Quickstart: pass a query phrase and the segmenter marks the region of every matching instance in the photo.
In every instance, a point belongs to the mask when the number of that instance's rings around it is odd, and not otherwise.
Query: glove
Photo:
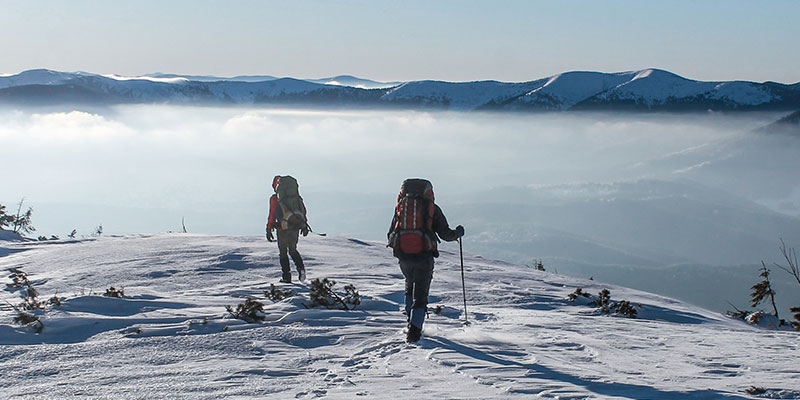
[[[302,236],[306,237],[307,236],[309,232],[309,228],[307,224],[301,228],[301,230]]]
[[[269,242],[273,242],[275,241],[274,237],[272,233],[272,232],[271,228],[269,231],[268,229],[266,233],[266,237],[268,241]]]
[[[460,225],[459,225],[455,228],[456,234],[457,232],[458,237],[463,237],[465,233],[464,227]]]

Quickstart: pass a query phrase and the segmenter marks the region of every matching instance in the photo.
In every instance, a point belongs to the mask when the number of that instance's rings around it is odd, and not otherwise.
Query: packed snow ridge
[[[24,272],[42,299],[58,297],[61,304],[34,311],[43,325],[40,333],[14,322],[12,304],[20,304],[20,292],[9,285],[0,295],[5,302],[0,323],[0,366],[4,372],[3,394],[11,398],[174,398],[178,399],[247,398],[476,398],[481,399],[537,397],[559,399],[610,398],[642,399],[797,398],[800,394],[800,371],[795,367],[799,343],[795,332],[761,330],[734,319],[661,296],[486,259],[469,253],[463,255],[467,311],[463,303],[458,247],[443,245],[431,289],[430,313],[420,342],[411,345],[404,341],[403,278],[386,244],[343,237],[303,237],[299,248],[306,261],[309,280],[326,278],[336,281],[334,291],[352,283],[363,300],[353,311],[310,307],[308,283],[278,284],[280,273],[277,248],[260,237],[231,237],[184,234],[155,234],[38,242],[0,241],[0,269]],[[612,300],[627,300],[637,312],[637,318],[603,314],[585,301],[569,301],[568,296],[578,288],[593,295],[608,288]],[[232,317],[225,307],[244,303],[248,298],[263,303],[262,321],[250,323]],[[274,302],[265,296],[273,284],[294,295]],[[103,296],[113,287],[122,297]]]
[[[357,105],[363,107],[400,107],[449,110],[519,111],[616,110],[657,111],[696,111],[797,110],[800,106],[800,84],[789,85],[771,82],[760,83],[740,81],[704,82],[688,79],[660,69],[612,73],[573,71],[527,82],[512,83],[492,81],[460,82],[429,81],[395,82],[379,82],[346,75],[317,79],[278,78],[271,76],[242,76],[229,78],[171,74],[155,74],[134,77],[60,72],[39,69],[0,77],[0,103],[21,104],[85,103],[102,104],[144,103],[247,104],[336,107]]]

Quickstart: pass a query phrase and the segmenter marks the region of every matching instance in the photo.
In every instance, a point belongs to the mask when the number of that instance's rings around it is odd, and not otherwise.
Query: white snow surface
[[[553,109],[565,110],[582,101],[594,95],[616,87],[630,80],[636,73],[630,72],[611,74],[596,72],[575,71],[556,75],[549,78],[544,85],[531,91],[517,101],[524,103],[540,103],[549,104]]]
[[[457,110],[472,110],[492,102],[496,104],[512,100],[540,86],[544,82],[540,80],[535,82],[517,83],[506,83],[494,81],[465,82],[461,83],[434,81],[417,81],[405,83],[391,90],[380,98],[384,101],[401,102],[405,101],[412,102],[421,101],[427,105],[436,105]]]
[[[4,377],[1,384],[4,398],[148,398],[197,399],[236,398],[442,398],[675,399],[755,398],[743,391],[752,386],[765,388],[764,398],[799,398],[800,376],[796,363],[800,342],[795,332],[765,330],[668,298],[588,280],[580,280],[466,254],[464,258],[469,325],[464,325],[461,272],[457,247],[445,244],[432,282],[430,307],[443,306],[441,314],[429,314],[420,343],[408,344],[404,342],[403,280],[396,262],[384,244],[341,237],[302,237],[299,249],[306,261],[309,278],[333,278],[340,293],[345,284],[354,284],[364,302],[354,310],[308,308],[308,283],[280,284],[298,295],[276,303],[265,298],[264,292],[280,278],[277,247],[258,237],[231,237],[184,234],[158,234],[40,242],[0,242],[0,269],[19,268],[26,272],[43,300],[55,295],[65,298],[62,305],[37,312],[45,327],[39,335],[12,322],[14,312],[5,303],[0,321],[0,364]],[[592,294],[608,287],[612,300],[629,300],[638,308],[639,319],[600,315],[590,306],[568,302],[567,295],[579,287]],[[249,298],[264,302],[264,323],[247,323],[233,318],[224,310]],[[8,288],[0,294],[8,304],[20,303],[19,293]],[[124,289],[125,298],[101,296],[111,286]]]
[[[7,230],[0,228],[0,243],[2,243],[2,241],[22,241],[23,239],[21,236],[14,232],[9,230]],[[3,254],[1,253],[0,253],[1,256]]]
[[[142,76],[138,76],[132,77],[113,74],[101,75],[103,76],[112,79],[120,81],[139,80],[145,80],[153,82],[165,83],[178,84],[186,83],[190,81],[190,79],[183,77],[166,77]]]
[[[253,102],[262,97],[269,97],[302,93],[326,87],[324,85],[291,78],[282,78],[269,81],[259,82],[211,82],[207,84],[210,92],[218,99],[229,99],[239,102]]]
[[[85,75],[82,73],[75,73],[61,72],[43,69],[35,69],[12,75],[0,76],[0,89],[11,87],[36,84],[41,85],[52,85],[65,83],[65,82],[78,76]]]
[[[741,104],[756,105],[768,102],[774,98],[765,88],[749,82],[736,81],[732,82],[707,82],[691,80],[664,70],[652,69],[638,71],[634,77],[628,81],[620,84],[614,89],[602,92],[596,96],[601,99],[615,99],[643,101],[651,105],[661,104],[671,99],[689,99],[695,97],[704,96],[710,99],[725,100]]]

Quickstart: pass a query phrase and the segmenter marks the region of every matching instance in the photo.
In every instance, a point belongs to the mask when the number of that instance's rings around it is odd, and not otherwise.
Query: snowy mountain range
[[[240,76],[229,78],[158,73],[146,76],[126,77],[79,72],[71,73],[39,69],[0,77],[0,103],[24,105],[76,103],[97,104],[161,103],[182,104],[222,104],[333,107],[351,106],[384,108],[393,107],[452,110],[521,111],[564,111],[571,110],[594,111],[698,111],[795,110],[800,108],[800,83],[790,84],[735,81],[708,82],[692,80],[658,69],[613,73],[575,71],[527,82],[511,83],[492,81],[464,82],[459,83],[439,81],[379,82],[348,76],[314,79],[279,78],[271,76]]]
[[[44,241],[0,241],[0,268],[13,276],[23,275],[46,305],[30,312],[40,319],[25,326],[15,322],[13,304],[19,304],[27,291],[8,278],[0,296],[0,356],[4,398],[46,399],[155,398],[190,399],[245,398],[459,398],[482,399],[512,398],[577,399],[792,399],[800,397],[800,374],[796,368],[797,332],[762,328],[663,296],[487,259],[471,253],[464,256],[466,314],[464,308],[459,251],[451,244],[443,244],[431,288],[430,309],[421,341],[411,345],[404,341],[403,280],[396,261],[382,242],[363,241],[349,237],[306,237],[300,243],[310,280],[326,278],[336,281],[334,291],[352,283],[362,300],[355,309],[314,307],[310,300],[310,282],[281,283],[277,248],[260,237],[238,237],[185,234],[157,234]],[[610,302],[628,301],[637,318],[614,313],[607,314],[589,303],[602,289],[610,290]],[[249,300],[263,304],[257,320],[247,322],[226,311]],[[293,295],[283,299],[267,297],[272,285]],[[578,288],[592,296],[568,298]]]

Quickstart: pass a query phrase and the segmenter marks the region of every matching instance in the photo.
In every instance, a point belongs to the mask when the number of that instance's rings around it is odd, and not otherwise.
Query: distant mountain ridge
[[[474,110],[535,112],[540,111],[704,111],[708,110],[729,111],[775,110],[790,111],[800,109],[800,82],[791,85],[772,82],[722,81],[716,82],[696,81],[659,69],[612,73],[575,71],[527,82],[511,83],[492,81],[460,82],[428,81],[396,82],[378,82],[346,75],[319,79],[279,78],[267,75],[241,76],[230,78],[159,73],[140,77],[126,77],[78,72],[74,73],[37,69],[9,76],[0,76],[0,103],[15,104],[50,104],[73,103],[110,104],[144,103],[276,105],[328,107],[357,106],[382,108],[393,107],[468,111]]]

